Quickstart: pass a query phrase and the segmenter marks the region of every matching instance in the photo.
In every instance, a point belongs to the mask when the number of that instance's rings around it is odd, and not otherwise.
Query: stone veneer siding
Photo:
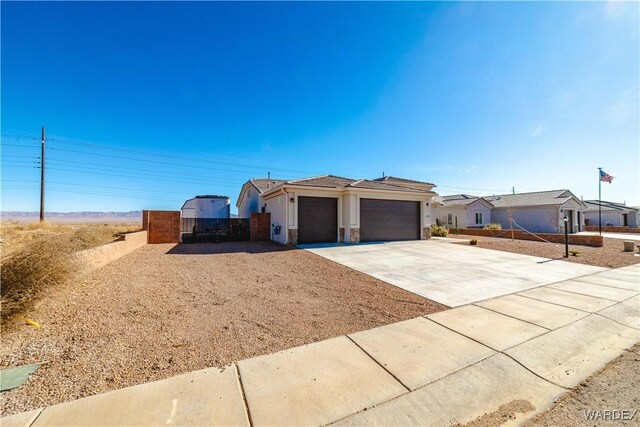
[[[340,227],[339,230],[338,242],[341,243],[343,243],[345,238],[345,229],[344,227]]]
[[[350,242],[353,243],[359,243],[360,241],[360,232],[359,228],[350,228]]]
[[[298,236],[297,229],[288,229],[288,237],[287,244],[290,245],[296,245],[298,242]]]
[[[422,239],[427,239],[427,240],[431,238],[431,227],[429,226],[425,227],[423,227],[423,234]]]

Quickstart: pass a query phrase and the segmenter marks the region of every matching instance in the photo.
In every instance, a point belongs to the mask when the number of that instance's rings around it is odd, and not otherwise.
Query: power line
[[[3,146],[21,147],[24,148],[37,148],[37,146],[23,145],[19,144],[7,143],[2,143]]]
[[[116,189],[132,191],[139,191],[160,193],[167,194],[177,194],[184,195],[187,191],[179,192],[170,192],[163,190],[152,190],[139,188],[135,188],[114,186],[107,186],[87,184],[68,183],[62,182],[50,181],[46,181],[47,184],[62,185],[77,186],[84,187],[99,188]]]
[[[106,145],[59,138],[48,138],[47,141],[52,141],[57,144],[63,144],[84,146],[96,150],[105,150],[170,159],[175,159],[183,162],[217,164],[231,166],[241,169],[229,169],[148,159],[144,159],[56,147],[49,147],[53,150],[100,157],[162,165],[167,165],[238,174],[247,174],[256,169],[267,170],[277,170],[310,175],[314,172],[265,167],[258,165],[249,165],[167,154]],[[100,173],[99,175],[159,181],[164,182],[215,184],[241,184],[245,178],[213,178],[177,172],[158,171],[120,166],[103,165],[99,166],[85,166],[86,162],[54,158],[50,160],[59,165],[74,169],[66,169],[58,167],[48,169],[79,173],[88,173],[81,170],[90,170],[92,175],[96,175],[94,171],[104,171],[113,173]],[[460,191],[497,192],[507,192],[503,189],[491,189],[438,185],[438,189]],[[16,139],[18,141],[23,139],[36,141],[40,138],[28,135],[8,134],[2,134],[2,136]],[[35,146],[7,143],[3,141],[3,145],[8,146],[26,148],[37,148]],[[40,159],[36,156],[2,156],[14,158],[29,158]],[[134,171],[135,175],[116,173],[122,170]],[[67,163],[61,165],[56,162]]]
[[[75,166],[82,163],[81,162],[66,160],[55,158],[48,161],[53,161],[56,165],[59,161],[62,166],[71,167],[76,167],[89,168],[92,170],[100,170],[113,171],[126,170],[133,171],[137,174],[151,174],[163,176],[172,176],[180,178],[188,178],[201,179],[209,181],[214,181],[237,182],[241,179],[232,179],[213,178],[197,175],[185,174],[178,172],[159,171],[148,169],[131,168],[118,166],[106,166],[102,165],[101,167],[79,166]]]
[[[13,138],[18,139],[28,139],[38,141],[40,141],[40,138],[34,136],[28,135],[22,135],[14,134],[2,133],[0,136],[5,137]]]
[[[41,158],[38,156],[29,156],[11,155],[2,155],[1,158],[24,158],[37,159]]]
[[[176,198],[175,199],[151,197],[146,197],[139,195],[134,195],[123,193],[110,193],[98,192],[75,190],[66,189],[58,188],[47,188],[47,191],[50,191],[68,193],[83,194],[100,196],[119,197],[125,198],[146,200],[159,201],[182,202],[185,200]],[[35,186],[27,187],[18,186],[14,187],[6,187],[11,190],[15,189],[24,189],[37,190],[41,187]]]
[[[70,152],[80,154],[118,159],[123,160],[133,161],[156,164],[177,166],[175,162],[166,162],[157,160],[143,159],[139,159],[128,157],[96,153],[84,151],[67,149],[56,147],[51,147],[52,150]],[[183,165],[180,166],[215,171],[238,173],[248,173],[253,170],[259,169],[266,170],[270,169],[261,166],[241,165],[234,165],[248,170],[240,170],[226,169],[193,165]],[[212,163],[227,164],[225,163],[212,161]],[[275,168],[271,168],[271,170],[279,170]],[[291,172],[298,173],[294,171],[288,171]]]
[[[52,141],[63,144],[80,145],[96,149],[103,150],[126,152],[140,155],[162,157],[160,158],[175,159],[190,162],[211,164],[213,163],[225,166],[229,166],[253,170],[259,169],[264,171],[269,170],[286,172],[300,174],[314,174],[314,172],[293,170],[284,168],[270,167],[262,165],[249,165],[238,163],[227,162],[216,160],[210,160],[199,158],[173,155],[142,150],[138,150],[84,142],[58,138],[48,138],[47,141]],[[169,163],[156,160],[142,159],[138,159],[130,157],[115,156],[111,155],[52,147],[50,148],[54,149],[88,155],[108,157],[136,161],[140,161],[149,163],[170,164],[175,165],[175,162]],[[241,173],[247,173],[247,171],[239,170],[234,170],[206,167],[199,167],[205,169]],[[183,165],[190,167],[198,167],[193,165]],[[16,137],[15,135],[3,134],[12,137]],[[37,140],[36,137],[31,139]]]

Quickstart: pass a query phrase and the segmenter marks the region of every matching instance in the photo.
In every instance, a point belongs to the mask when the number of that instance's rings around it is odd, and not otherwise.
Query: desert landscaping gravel
[[[578,256],[571,255],[564,259],[565,245],[537,241],[513,240],[506,238],[501,238],[450,234],[448,237],[464,240],[459,244],[469,244],[470,239],[478,239],[477,247],[497,250],[552,259],[560,259],[566,261],[608,268],[618,268],[634,264],[640,263],[640,257],[635,256],[633,252],[623,252],[623,241],[619,239],[604,238],[604,246],[600,248],[575,245],[569,245],[569,251],[575,250],[579,252]]]
[[[222,244],[164,245],[148,245],[86,276],[80,281],[46,290],[28,315],[43,326],[36,328],[18,321],[2,332],[1,368],[47,361],[22,387],[0,394],[0,411],[5,415],[50,405],[208,367],[222,367],[235,361],[419,316],[443,310],[447,307],[408,292],[305,251],[264,243],[239,242]]]
[[[550,410],[530,421],[527,426],[553,427],[558,426],[636,426],[640,425],[640,388],[637,383],[640,376],[640,344],[637,344],[590,377],[573,390],[561,398]],[[589,410],[591,415],[598,414],[602,415],[607,411],[617,411],[615,416],[620,419],[601,420],[588,420],[586,415]],[[626,419],[622,419],[621,411],[628,411]]]

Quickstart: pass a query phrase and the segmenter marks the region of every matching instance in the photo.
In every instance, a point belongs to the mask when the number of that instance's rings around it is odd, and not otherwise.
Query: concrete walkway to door
[[[529,289],[550,283],[571,279],[604,270],[603,268],[536,257],[454,244],[443,240],[432,239],[427,241],[413,241],[351,245],[302,245],[301,247],[321,256],[394,285],[443,304],[453,307]]]

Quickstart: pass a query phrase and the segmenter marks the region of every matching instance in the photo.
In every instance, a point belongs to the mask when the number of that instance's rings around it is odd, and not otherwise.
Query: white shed
[[[226,219],[230,218],[230,200],[228,196],[208,195],[199,195],[192,199],[187,200],[183,205],[181,209],[182,213],[182,218],[209,218]]]

